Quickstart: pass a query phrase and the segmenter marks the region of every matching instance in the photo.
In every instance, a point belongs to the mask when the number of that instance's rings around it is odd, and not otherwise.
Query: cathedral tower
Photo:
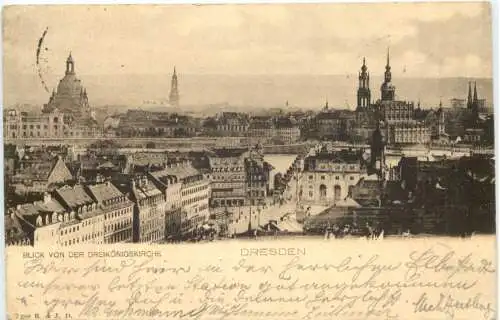
[[[469,82],[468,85],[468,92],[467,105],[467,109],[472,109],[473,102],[472,95],[471,82]]]
[[[473,124],[476,125],[479,119],[479,103],[477,91],[477,85],[475,81],[474,84],[474,90],[473,99],[471,105],[472,116],[473,120]]]
[[[357,94],[357,107],[358,109],[362,108],[366,108],[369,107],[371,99],[371,94],[369,86],[369,73],[367,72],[367,68],[365,58],[363,58],[363,64],[361,68],[361,71],[358,78],[359,82]]]
[[[174,66],[174,69],[171,81],[171,86],[169,98],[169,102],[171,106],[179,107],[179,98],[178,85],[178,81],[176,72],[176,68]]]
[[[381,87],[381,100],[384,101],[393,101],[395,98],[395,88],[392,84],[391,82],[392,78],[390,62],[389,48],[387,54],[387,61],[385,69],[386,69],[384,75],[384,82]]]

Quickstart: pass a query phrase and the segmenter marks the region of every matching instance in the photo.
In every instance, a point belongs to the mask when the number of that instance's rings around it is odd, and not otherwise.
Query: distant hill
[[[219,75],[185,75],[179,74],[180,112],[212,113],[224,111],[237,111],[254,112],[259,109],[284,108],[287,100],[290,108],[313,109],[319,110],[327,99],[332,108],[354,108],[356,103],[357,75],[257,75],[241,76]],[[141,108],[151,110],[177,110],[165,104],[169,93],[170,75],[78,75],[87,89],[91,105],[97,107],[101,106],[107,110],[122,112],[129,108]],[[393,81],[398,99],[421,101],[422,107],[436,107],[441,99],[446,107],[450,98],[467,98],[467,82],[471,80],[477,81],[479,97],[486,99],[488,105],[492,106],[493,88],[492,79],[445,78],[441,79],[433,78],[428,79],[402,77],[393,72]],[[36,75],[21,75],[4,80],[4,105],[8,107],[17,104],[31,104],[40,108],[49,99],[49,94],[43,90]],[[372,100],[376,100],[380,95],[380,85],[383,77],[372,76],[371,80]],[[49,84],[56,85],[61,75],[51,75],[46,79]]]

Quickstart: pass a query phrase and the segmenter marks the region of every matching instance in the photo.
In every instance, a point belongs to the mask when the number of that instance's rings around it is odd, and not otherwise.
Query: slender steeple
[[[390,63],[390,52],[388,47],[387,52],[387,58],[386,65],[385,70],[386,68],[385,75],[385,81],[387,82],[391,82],[392,77]]]
[[[329,107],[328,102],[328,98],[327,100],[326,98],[325,103],[324,109],[327,110],[328,110]]]
[[[369,74],[367,70],[366,61],[365,57],[364,59],[363,57],[363,63],[361,69],[361,71],[358,78],[359,82],[357,94],[357,107],[358,109],[362,108],[366,108],[370,106],[369,105],[371,100],[371,94],[369,86]]]
[[[73,60],[71,52],[70,52],[68,57],[66,61],[66,74],[74,74],[74,60]]]
[[[468,90],[467,107],[468,109],[472,109],[473,100],[472,99],[472,95],[471,82],[469,82],[468,85]]]
[[[381,87],[381,99],[384,101],[393,101],[395,97],[395,87],[391,84],[392,78],[390,62],[390,54],[389,49],[388,47],[387,54],[387,59],[384,76],[384,82]]]
[[[477,86],[476,82],[474,82],[474,90],[473,103],[477,103],[478,101]]]
[[[172,74],[171,84],[171,88],[169,97],[169,101],[170,105],[177,107],[179,106],[179,99],[178,84],[178,80],[176,71],[176,67],[174,65],[173,76]]]

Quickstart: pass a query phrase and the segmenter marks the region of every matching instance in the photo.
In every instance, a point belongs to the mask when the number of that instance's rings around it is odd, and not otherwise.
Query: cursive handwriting
[[[22,278],[15,279],[16,305],[26,309],[35,308],[44,313],[71,313],[80,319],[218,319],[289,319],[318,320],[335,318],[344,319],[405,319],[408,312],[415,314],[434,313],[453,318],[464,316],[488,320],[494,315],[494,295],[489,295],[482,290],[493,281],[495,270],[492,260],[470,252],[458,252],[446,246],[437,245],[419,251],[414,250],[396,257],[382,253],[326,256],[312,262],[308,256],[256,257],[238,258],[229,262],[219,258],[196,264],[177,262],[173,257],[168,259],[145,257],[116,259],[92,258],[74,264],[62,259],[57,263],[49,257],[23,260]]]
[[[441,293],[433,299],[426,293],[422,293],[416,301],[412,303],[414,307],[413,313],[421,313],[438,312],[443,313],[453,318],[454,318],[457,311],[461,311],[474,309],[479,310],[485,320],[490,320],[494,314],[495,310],[490,302],[485,302],[482,298],[480,293],[465,299],[459,299],[454,297],[450,294]]]

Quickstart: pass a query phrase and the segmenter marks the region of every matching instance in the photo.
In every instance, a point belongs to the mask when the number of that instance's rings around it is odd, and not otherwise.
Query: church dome
[[[75,74],[66,74],[60,81],[57,88],[57,93],[58,95],[75,97],[79,97],[83,89],[80,80],[76,78]]]

